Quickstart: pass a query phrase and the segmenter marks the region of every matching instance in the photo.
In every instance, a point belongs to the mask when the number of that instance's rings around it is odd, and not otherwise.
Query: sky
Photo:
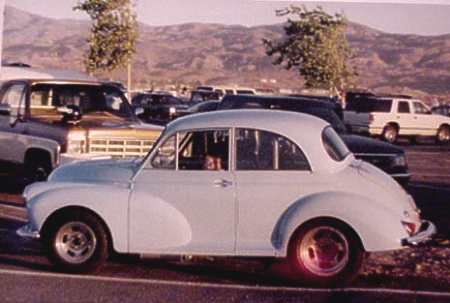
[[[450,34],[450,0],[398,0],[393,2],[405,2],[392,4],[393,0],[374,0],[378,3],[363,2],[356,0],[350,0],[346,3],[332,0],[327,2],[307,1],[248,0],[134,0],[138,21],[151,25],[169,25],[192,22],[230,24],[236,24],[249,26],[279,23],[284,22],[285,18],[276,17],[275,10],[286,7],[291,4],[306,4],[310,8],[320,4],[328,13],[342,12],[351,21],[363,24],[387,32],[394,33],[430,35]],[[80,12],[75,12],[71,9],[79,0],[6,0],[7,4],[30,12],[52,18],[65,19],[87,19],[86,15]]]

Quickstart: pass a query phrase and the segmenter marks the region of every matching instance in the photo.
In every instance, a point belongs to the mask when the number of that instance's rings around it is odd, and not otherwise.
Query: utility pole
[[[132,75],[132,65],[131,67],[132,62],[130,61],[132,61],[131,56],[128,60],[127,67],[127,98],[130,103],[131,101],[131,93],[132,87],[131,89],[132,81],[131,79]],[[128,20],[131,24],[132,20],[131,14],[132,10],[132,1],[130,0],[128,4],[129,6],[129,20]]]

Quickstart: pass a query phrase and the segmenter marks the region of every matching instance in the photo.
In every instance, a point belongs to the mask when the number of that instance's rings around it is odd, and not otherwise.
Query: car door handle
[[[224,188],[232,185],[233,183],[233,182],[223,179],[217,179],[219,180],[214,180],[213,185],[214,183],[214,187],[222,187]]]

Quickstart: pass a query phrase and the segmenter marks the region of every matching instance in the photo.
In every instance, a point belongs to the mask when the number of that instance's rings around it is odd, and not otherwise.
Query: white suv
[[[421,137],[435,137],[438,144],[445,144],[450,142],[450,118],[445,116],[432,114],[429,108],[419,100],[406,98],[373,97],[356,100],[347,106],[344,115],[344,121],[351,131],[357,133],[367,133],[372,136],[380,136],[385,140],[392,143],[396,142],[399,136],[403,136],[412,138]]]

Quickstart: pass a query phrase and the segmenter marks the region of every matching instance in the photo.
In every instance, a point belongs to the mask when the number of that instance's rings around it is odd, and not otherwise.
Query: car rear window
[[[346,110],[350,110],[358,112],[366,113],[373,112],[390,112],[391,110],[392,104],[392,100],[390,99],[373,99],[367,98],[369,99],[358,99],[354,100],[351,104],[347,104],[346,109]]]
[[[322,135],[322,139],[324,147],[329,156],[334,160],[339,162],[345,159],[350,152],[345,144],[340,137],[330,125],[323,130]]]

